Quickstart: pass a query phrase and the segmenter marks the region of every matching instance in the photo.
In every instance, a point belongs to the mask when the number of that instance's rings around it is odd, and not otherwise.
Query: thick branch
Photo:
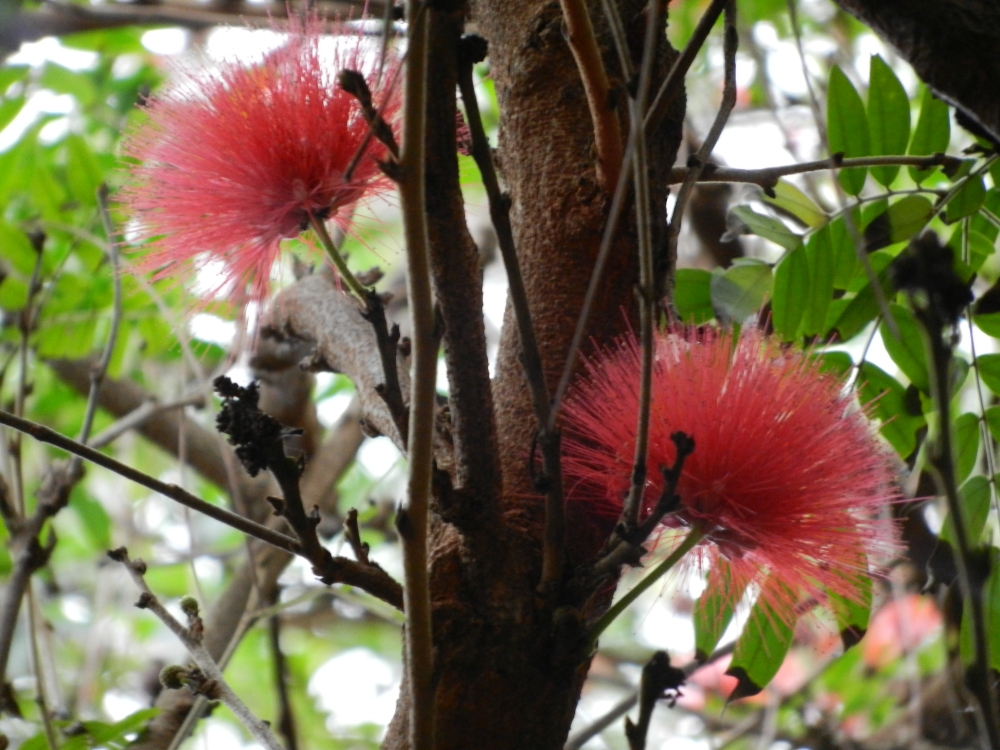
[[[499,465],[483,313],[482,276],[479,252],[466,226],[464,201],[459,180],[456,144],[456,92],[460,35],[464,12],[431,11],[428,17],[428,47],[434,52],[428,57],[426,113],[426,211],[431,269],[437,303],[443,325],[443,343],[449,387],[449,408],[454,449],[456,487],[467,490],[468,501],[453,509],[458,524],[462,517],[495,514],[499,487]]]
[[[369,432],[387,435],[402,451],[404,444],[394,419],[379,392],[379,387],[383,382],[381,359],[375,333],[356,302],[344,295],[330,278],[321,273],[302,279],[282,292],[275,301],[263,332],[264,337],[287,345],[287,355],[290,359],[299,358],[308,369],[340,372],[351,378],[357,389],[362,411],[362,419]],[[402,392],[407,395],[409,388],[409,375],[401,361],[397,370]]]

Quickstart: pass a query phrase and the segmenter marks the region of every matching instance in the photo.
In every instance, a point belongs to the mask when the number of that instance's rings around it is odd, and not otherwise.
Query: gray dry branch
[[[368,433],[386,435],[403,451],[404,441],[390,412],[379,392],[379,386],[383,383],[382,364],[375,334],[371,325],[363,316],[359,305],[340,291],[333,280],[324,273],[318,273],[300,280],[279,295],[273,305],[262,334],[265,340],[286,344],[288,361],[299,361],[306,370],[344,373],[355,383],[361,407],[362,421]],[[397,363],[401,391],[404,395],[409,393],[409,375],[404,359],[400,356]]]

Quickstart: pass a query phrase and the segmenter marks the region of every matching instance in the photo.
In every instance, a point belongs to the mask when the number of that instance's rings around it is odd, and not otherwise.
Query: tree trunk
[[[566,656],[553,626],[553,608],[542,603],[536,593],[541,570],[541,542],[544,525],[543,499],[532,489],[528,464],[536,426],[520,361],[517,335],[508,306],[492,393],[501,477],[494,502],[490,488],[476,487],[483,497],[463,500],[467,506],[498,509],[464,517],[456,526],[435,517],[432,530],[432,593],[435,647],[437,748],[444,750],[558,749],[566,739],[590,659]],[[555,389],[589,281],[611,200],[596,180],[593,129],[580,77],[564,36],[559,3],[540,0],[478,0],[473,9],[477,30],[489,42],[489,60],[501,110],[498,165],[510,192],[513,230],[550,392]],[[625,218],[593,312],[590,334],[598,345],[621,333],[635,316],[633,293],[638,271],[634,215]],[[665,233],[666,177],[680,144],[683,106],[679,101],[663,124],[648,136],[654,236],[660,247]],[[431,10],[431,80],[453,80],[459,16]],[[641,59],[645,2],[628,0],[619,4],[636,63]],[[395,750],[408,747],[409,686],[405,683],[384,746]],[[599,4],[592,3],[591,12],[611,76],[621,79]],[[656,82],[662,79],[675,55],[663,36],[657,55]],[[440,126],[448,119],[444,92],[428,108]],[[672,269],[674,260],[661,257],[659,267]],[[461,477],[461,465],[448,473]]]

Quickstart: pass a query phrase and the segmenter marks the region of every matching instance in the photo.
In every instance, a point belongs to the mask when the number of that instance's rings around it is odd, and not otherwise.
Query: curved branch
[[[285,346],[284,356],[290,361],[301,360],[306,369],[339,372],[351,378],[357,388],[364,424],[370,432],[386,435],[403,451],[405,444],[394,419],[379,392],[384,379],[381,359],[375,333],[355,301],[343,294],[326,274],[316,274],[300,280],[283,291],[275,301],[262,333],[264,339]],[[397,370],[402,392],[405,396],[409,391],[409,374],[403,362],[397,361]]]

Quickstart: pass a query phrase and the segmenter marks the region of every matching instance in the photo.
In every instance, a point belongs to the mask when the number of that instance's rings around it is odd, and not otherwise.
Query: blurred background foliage
[[[996,447],[1000,434],[1000,259],[1000,163],[995,152],[955,125],[953,115],[876,36],[826,0],[799,0],[793,17],[785,0],[742,0],[739,4],[738,107],[714,155],[720,165],[755,169],[829,157],[954,154],[945,168],[881,167],[791,175],[767,191],[753,185],[704,185],[690,205],[676,279],[675,306],[682,321],[740,323],[764,309],[777,336],[808,349],[851,380],[896,456],[908,496],[928,499],[894,509],[906,522],[908,553],[871,591],[872,610],[804,617],[787,637],[769,646],[742,641],[736,655],[768,686],[758,697],[728,705],[727,656],[695,674],[676,708],[656,712],[651,748],[893,746],[902,736],[938,744],[967,744],[972,728],[947,716],[967,647],[960,604],[956,610],[947,513],[926,473],[926,435],[943,428],[933,413],[925,345],[906,296],[893,293],[888,268],[912,238],[931,228],[953,252],[955,271],[975,292],[958,330],[952,405],[957,471],[973,533],[997,557]],[[113,326],[115,269],[97,195],[101,184],[120,185],[120,136],[175,65],[196,65],[252,47],[266,6],[81,4],[79,19],[112,9],[126,22],[153,8],[174,21],[32,38],[22,44],[13,21],[53,9],[29,2],[5,12],[0,88],[0,403],[69,436],[79,435],[86,407],[86,373]],[[103,552],[123,544],[149,564],[148,584],[169,603],[189,593],[208,606],[226,593],[247,550],[239,534],[92,467],[47,528],[57,542],[25,601],[10,654],[1,730],[15,747],[120,747],[147,722],[161,665],[185,660],[182,648],[157,620],[132,607],[138,592]],[[400,673],[400,618],[356,592],[322,587],[295,561],[282,573],[275,605],[250,613],[226,671],[232,685],[262,717],[278,717],[280,684],[285,685],[301,748],[375,748],[393,709]],[[152,284],[124,272],[118,336],[106,375],[154,420],[184,414],[178,437],[166,450],[126,428],[103,446],[116,457],[218,504],[240,502],[193,464],[189,450],[195,427],[212,430],[214,401],[207,384],[222,372],[246,383],[254,373],[241,337],[237,305],[192,306],[197,291],[170,281]],[[738,610],[726,630],[705,624],[698,581],[672,580],[637,603],[603,638],[570,738],[573,747],[626,747],[620,724],[601,730],[599,719],[620,715],[633,703],[640,668],[655,648],[667,648],[678,663],[732,641],[752,611]],[[338,476],[323,517],[329,545],[343,551],[342,518],[356,507],[374,556],[395,575],[400,571],[390,514],[403,489],[401,459],[384,441],[355,437],[357,456]],[[397,288],[400,242],[396,209],[389,203],[371,208],[345,247],[355,268],[383,267],[386,289]],[[462,158],[470,223],[483,251],[486,318],[494,352],[506,295],[477,170]],[[716,33],[702,51],[688,80],[688,137],[693,149],[707,130],[721,94],[722,44]],[[0,472],[29,509],[58,452],[5,431]],[[304,381],[319,440],[339,440],[352,412],[352,385],[343,377],[326,375]],[[222,708],[200,724],[189,747],[246,747],[250,740]],[[674,0],[668,33],[675,46],[684,44],[705,7],[703,0]],[[1000,572],[986,583],[992,667],[1000,667]],[[487,65],[478,72],[479,93],[492,139],[499,119]],[[289,242],[298,263],[285,263],[279,285],[318,261],[303,243]],[[127,416],[103,405],[91,434],[122,426]],[[847,651],[837,632],[849,624],[868,636]],[[39,695],[54,718],[54,735],[42,731]],[[12,552],[0,544],[0,576],[12,573]],[[128,236],[128,220],[111,203],[111,221]],[[234,29],[216,27],[228,13]]]

